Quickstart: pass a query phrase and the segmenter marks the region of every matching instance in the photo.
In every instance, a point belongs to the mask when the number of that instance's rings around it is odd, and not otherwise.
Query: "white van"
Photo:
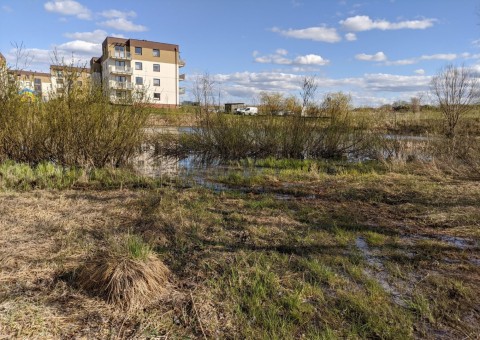
[[[243,111],[242,115],[254,115],[258,114],[258,108],[256,107],[246,107]]]

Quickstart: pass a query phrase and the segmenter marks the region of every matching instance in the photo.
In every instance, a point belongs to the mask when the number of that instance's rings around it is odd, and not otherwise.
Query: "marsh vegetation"
[[[178,112],[155,113],[140,103],[122,106],[112,105],[101,96],[58,98],[50,103],[24,103],[12,93],[15,104],[1,101],[0,152],[0,335],[12,338],[215,338],[294,339],[380,338],[384,339],[473,338],[480,337],[480,249],[479,120],[476,108],[460,120],[454,137],[445,135],[441,113],[435,110],[401,113],[378,110],[353,110],[345,94],[331,94],[324,99],[316,112],[308,99],[286,116],[267,114],[251,117],[240,117],[203,110],[196,112],[195,126],[184,133],[145,133],[145,124],[178,122]],[[223,165],[220,172],[207,169],[187,176],[173,174],[156,178],[143,177],[129,167],[130,158],[142,149],[149,145],[157,156],[193,157]],[[302,106],[315,113],[316,117],[304,117]],[[85,120],[85,128],[75,128]],[[86,145],[77,145],[84,137]]]

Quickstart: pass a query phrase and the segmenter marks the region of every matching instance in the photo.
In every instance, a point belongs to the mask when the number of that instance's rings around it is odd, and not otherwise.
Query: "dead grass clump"
[[[102,297],[108,302],[116,305],[124,309],[137,309],[157,300],[166,292],[170,271],[156,255],[152,252],[151,248],[135,235],[127,235],[110,246],[107,250],[99,251],[81,267],[77,276],[77,283],[83,289],[95,295]]]

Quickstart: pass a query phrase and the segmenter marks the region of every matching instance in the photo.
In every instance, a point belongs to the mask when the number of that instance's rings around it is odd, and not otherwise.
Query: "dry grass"
[[[238,184],[237,176],[224,176],[225,182],[233,191],[218,192],[193,187],[103,191],[87,190],[46,191],[42,190],[0,194],[0,337],[17,338],[282,338],[476,338],[480,333],[479,297],[475,294],[480,281],[479,246],[480,187],[478,182],[422,174],[420,170],[395,173],[357,167],[303,167],[292,163],[293,170],[285,163],[280,171],[258,174],[251,172],[259,181],[249,185],[248,179]],[[147,264],[153,251],[169,269],[168,284],[162,275],[151,283],[165,293],[156,296],[123,290],[146,275],[150,278],[166,271],[162,264],[158,270],[141,265],[140,271],[125,266]],[[83,268],[87,282],[104,281],[92,290],[76,280],[78,268]],[[121,294],[135,302],[128,306],[119,301]],[[117,286],[109,286],[108,277],[117,279]],[[300,171],[316,172],[315,176],[303,176]],[[150,291],[149,284],[144,282],[141,291]],[[127,275],[132,282],[123,281]]]

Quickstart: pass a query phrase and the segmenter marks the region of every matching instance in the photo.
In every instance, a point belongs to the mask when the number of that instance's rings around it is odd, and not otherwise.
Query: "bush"
[[[133,96],[124,100],[120,106],[111,104],[108,92],[97,84],[72,85],[63,95],[51,95],[52,99],[47,102],[36,101],[28,102],[18,91],[19,87],[15,79],[11,78],[11,74],[6,71],[0,74],[0,160],[10,159],[14,161],[35,164],[48,160],[65,166],[102,167],[107,165],[118,166],[126,163],[139,146],[143,139],[143,130],[148,114],[144,100],[139,96]]]
[[[368,152],[373,143],[372,133],[368,129],[368,120],[354,117],[350,109],[350,97],[339,93],[331,96],[325,101],[323,110],[329,117],[328,121],[315,117],[303,117],[299,114],[282,117],[271,115],[252,117],[243,117],[219,114],[206,115],[199,121],[199,125],[192,134],[176,136],[163,136],[158,144],[160,153],[169,156],[186,156],[189,152],[200,156],[205,160],[219,159],[224,160],[235,160],[247,158],[259,159],[268,157],[301,159],[308,158],[336,158]]]

